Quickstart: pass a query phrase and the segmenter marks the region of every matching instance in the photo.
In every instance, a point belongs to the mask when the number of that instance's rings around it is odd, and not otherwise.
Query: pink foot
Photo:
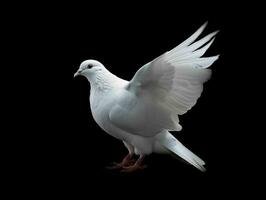
[[[110,170],[115,169],[119,169],[133,165],[135,162],[134,158],[133,160],[132,157],[133,155],[132,154],[128,154],[123,160],[121,163],[119,163],[113,162],[111,166],[105,167],[108,169],[112,169]]]
[[[130,161],[125,163],[121,162],[121,163],[114,162],[110,165],[112,166],[107,166],[106,168],[111,170],[114,169],[119,169],[127,167],[129,167],[129,166],[134,164],[134,160],[132,160]]]
[[[144,159],[145,156],[143,155],[141,155],[135,163],[135,164],[130,166],[124,167],[123,166],[123,170],[120,171],[123,172],[133,172],[138,170],[142,170],[146,168],[147,167],[146,165],[142,165],[142,163]]]
[[[126,172],[127,173],[134,172],[139,170],[143,170],[143,169],[147,168],[147,165],[140,165],[134,164],[134,165],[126,167],[123,167],[123,171],[122,169],[121,172]]]
[[[120,169],[124,167],[121,165],[123,164],[114,162],[110,165],[112,166],[106,166],[106,169],[110,169],[111,170],[116,169]]]

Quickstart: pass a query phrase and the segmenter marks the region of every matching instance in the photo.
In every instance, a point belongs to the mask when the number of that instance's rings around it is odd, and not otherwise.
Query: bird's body
[[[130,171],[139,168],[144,156],[153,153],[173,153],[179,156],[200,170],[204,171],[204,161],[197,156],[181,144],[169,131],[180,131],[182,128],[179,122],[178,116],[185,113],[194,106],[202,91],[204,82],[210,78],[211,72],[207,69],[219,56],[200,58],[209,47],[213,40],[209,41],[216,33],[210,34],[197,42],[193,43],[206,26],[205,24],[189,38],[171,51],[165,53],[139,69],[131,81],[123,80],[109,72],[100,62],[93,60],[84,61],[75,75],[83,75],[88,79],[91,85],[90,100],[90,104],[93,117],[99,126],[110,135],[122,141],[130,152],[118,166],[126,169]],[[141,157],[132,165],[132,157],[135,154]],[[210,41],[205,47],[201,46]]]
[[[134,95],[127,91],[127,89],[129,82],[112,75],[111,73],[106,70],[105,73],[105,80],[99,78],[100,82],[105,81],[106,87],[102,87],[102,84],[94,85],[92,86],[90,96],[90,103],[92,115],[97,124],[105,131],[112,136],[127,143],[130,147],[129,149],[134,153],[138,155],[143,154],[147,155],[153,152],[163,152],[162,148],[158,147],[155,137],[145,137],[137,135],[132,132],[128,132],[116,126],[111,122],[110,118],[110,114],[113,108],[124,103],[131,104],[133,110],[135,105],[138,100]],[[149,102],[150,105],[154,103]],[[129,144],[135,144],[133,146]],[[142,122],[145,123],[145,121]]]

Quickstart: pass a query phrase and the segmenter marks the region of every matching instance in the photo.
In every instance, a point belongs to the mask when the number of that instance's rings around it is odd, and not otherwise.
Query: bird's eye
[[[90,69],[94,66],[92,64],[88,64],[87,67],[89,69]]]

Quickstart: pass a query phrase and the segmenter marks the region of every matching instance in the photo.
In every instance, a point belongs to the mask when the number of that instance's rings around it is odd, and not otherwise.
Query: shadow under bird
[[[112,136],[122,141],[129,152],[125,158],[120,163],[116,163],[110,168],[119,169],[129,172],[144,168],[143,161],[144,157],[152,153],[164,153],[174,154],[180,157],[201,171],[205,171],[205,162],[179,142],[169,131],[180,131],[182,128],[179,122],[178,115],[183,115],[195,105],[203,90],[203,83],[207,81],[211,75],[211,70],[206,68],[211,66],[218,58],[218,56],[202,57],[206,51],[214,41],[214,37],[218,31],[211,33],[199,40],[194,42],[203,31],[207,24],[207,22],[186,40],[170,51],[167,52],[141,67],[130,81],[123,80],[110,72],[99,62],[95,60],[87,60],[82,62],[74,77],[81,75],[86,77],[90,83],[91,87],[90,96],[90,105],[93,118],[102,129]],[[132,157],[135,155],[139,156],[137,160]]]

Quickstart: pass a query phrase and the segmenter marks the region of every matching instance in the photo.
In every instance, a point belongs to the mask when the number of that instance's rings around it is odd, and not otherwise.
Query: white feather
[[[151,62],[145,65],[137,71],[135,75],[126,88],[129,92],[113,107],[110,113],[110,119],[116,126],[121,127],[127,131],[138,135],[147,136],[152,136],[165,129],[178,131],[182,129],[178,123],[179,121],[177,115],[181,115],[185,113],[195,105],[203,90],[203,83],[209,79],[211,75],[211,71],[207,69],[214,61],[218,59],[218,56],[202,58],[196,56],[201,56],[208,48],[212,43],[211,39],[217,32],[211,33],[197,42],[193,43],[203,30],[207,24],[203,24],[192,36],[172,50],[160,56]],[[197,49],[208,41],[210,41],[207,45],[193,53],[192,51]],[[127,101],[127,106],[122,105]],[[150,123],[146,123],[147,119]],[[142,127],[140,130],[138,127]]]
[[[204,172],[206,170],[203,165],[205,165],[205,162],[200,158],[188,149],[180,142],[170,133],[166,131],[161,133],[156,136],[157,141],[167,149],[169,150],[180,157],[185,160],[192,165],[200,170]]]
[[[196,32],[183,42],[169,52],[167,52],[169,56],[170,56],[184,47],[188,46],[189,45],[196,40],[201,33],[202,33],[206,26],[207,26],[208,22],[205,22]]]

